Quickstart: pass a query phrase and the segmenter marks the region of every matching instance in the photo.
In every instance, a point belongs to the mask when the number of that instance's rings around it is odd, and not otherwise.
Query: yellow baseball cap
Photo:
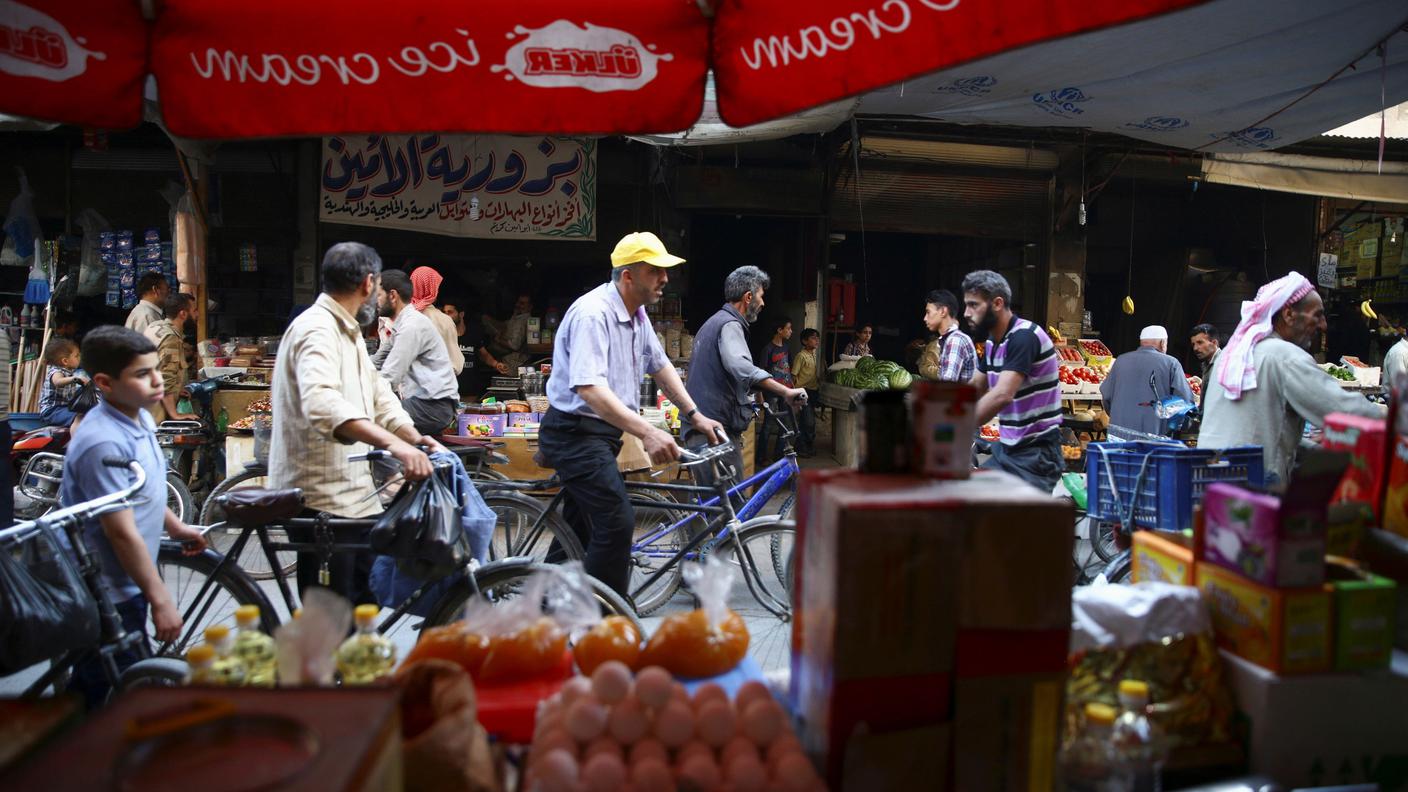
[[[650,232],[633,232],[620,239],[611,255],[613,268],[617,268],[643,262],[659,267],[666,268],[673,267],[684,262],[683,258],[670,254],[657,236]]]

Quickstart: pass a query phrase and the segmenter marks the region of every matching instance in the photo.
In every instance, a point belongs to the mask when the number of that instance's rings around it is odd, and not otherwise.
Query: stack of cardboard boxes
[[[978,472],[969,480],[947,481],[831,470],[807,472],[802,484],[792,694],[808,749],[824,759],[832,789],[1050,789],[1054,780],[1070,622],[1072,508],[1002,472]]]

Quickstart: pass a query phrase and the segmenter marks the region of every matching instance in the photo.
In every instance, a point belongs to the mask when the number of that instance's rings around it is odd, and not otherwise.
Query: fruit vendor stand
[[[854,358],[843,357],[828,369],[827,378],[818,391],[818,400],[822,406],[830,408],[835,461],[843,467],[855,467],[858,461],[859,435],[860,429],[858,407],[865,392],[875,390],[908,390],[914,376],[892,361],[880,360],[870,356]]]

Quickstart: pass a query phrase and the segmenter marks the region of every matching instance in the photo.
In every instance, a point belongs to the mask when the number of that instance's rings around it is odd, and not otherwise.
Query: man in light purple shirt
[[[616,466],[623,431],[639,437],[653,463],[662,464],[677,460],[680,451],[672,435],[646,422],[639,414],[639,389],[644,374],[649,373],[693,429],[710,438],[721,425],[700,413],[661,347],[644,308],[661,300],[669,270],[684,260],[668,253],[654,233],[634,232],[621,239],[612,253],[613,279],[582,296],[569,307],[554,337],[553,371],[546,388],[550,408],[540,425],[539,444],[544,459],[556,470],[566,492],[564,515],[586,550],[585,571],[624,596],[629,596],[630,548],[635,519],[623,479]],[[548,560],[559,560],[555,546]]]

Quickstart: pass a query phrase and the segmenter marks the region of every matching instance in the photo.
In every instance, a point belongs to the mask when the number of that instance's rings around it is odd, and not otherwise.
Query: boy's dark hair
[[[933,290],[928,293],[925,299],[926,304],[931,304],[938,308],[943,308],[947,309],[949,316],[953,318],[962,318],[959,301],[951,291],[939,289],[941,290]]]
[[[819,335],[819,332],[813,328],[806,328],[801,332],[800,339],[802,342],[806,342],[811,338]]]
[[[148,272],[139,279],[136,286],[136,291],[139,296],[144,296],[157,289],[163,284],[167,283],[165,276],[159,273],[152,272]]]
[[[55,338],[50,340],[44,349],[43,356],[46,364],[59,367],[61,360],[78,350],[78,345],[69,339],[61,338]]]
[[[191,295],[180,292],[171,292],[168,296],[164,304],[164,314],[166,318],[170,319],[174,317],[183,310],[186,310],[194,304],[195,298]]]
[[[775,332],[779,332],[784,329],[792,323],[792,319],[785,317],[779,317],[772,323],[774,327]]]
[[[382,270],[381,277],[381,287],[388,292],[395,292],[400,295],[404,303],[409,303],[413,293],[413,287],[409,278],[404,271],[397,269]]]
[[[81,346],[81,364],[90,375],[103,374],[116,378],[121,376],[122,371],[137,357],[144,354],[155,353],[157,349],[153,342],[139,332],[115,325],[103,325],[92,330],[85,337]]]

